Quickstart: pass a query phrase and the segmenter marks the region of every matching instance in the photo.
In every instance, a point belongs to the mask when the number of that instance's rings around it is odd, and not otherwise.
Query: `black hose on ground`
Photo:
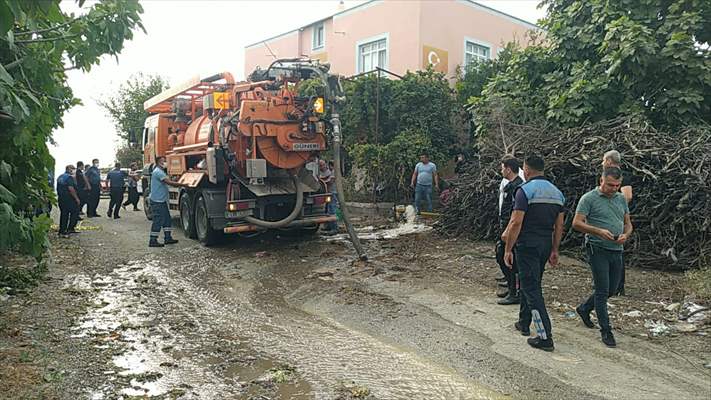
[[[298,176],[293,176],[296,193],[296,203],[291,213],[283,219],[278,221],[267,221],[259,219],[255,217],[249,216],[243,217],[246,221],[254,225],[270,229],[282,228],[288,225],[299,216],[302,210],[303,202],[303,191],[300,186]]]
[[[351,223],[346,206],[344,193],[343,190],[340,152],[341,148],[341,135],[340,128],[341,128],[339,116],[337,113],[333,113],[331,121],[333,128],[334,168],[336,173],[336,192],[342,215],[343,221],[360,260],[367,261],[367,256],[362,247],[359,239]]]

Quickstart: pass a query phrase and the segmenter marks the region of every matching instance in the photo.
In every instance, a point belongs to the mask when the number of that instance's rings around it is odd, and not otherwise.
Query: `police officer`
[[[122,205],[123,199],[126,174],[122,171],[120,162],[116,162],[114,169],[110,171],[107,175],[106,181],[110,191],[110,201],[107,216],[111,217],[113,212],[113,219],[120,219],[119,212]]]
[[[535,324],[537,336],[527,339],[530,346],[548,351],[554,351],[551,322],[545,306],[541,283],[546,261],[555,266],[558,261],[558,251],[563,232],[564,210],[565,199],[560,190],[543,176],[544,161],[540,156],[532,155],[526,158],[524,164],[524,174],[526,182],[518,188],[515,194],[513,212],[508,226],[502,237],[506,243],[504,259],[507,266],[513,266],[514,252],[519,272],[520,289],[523,295],[520,304],[519,318],[514,327],[526,336],[530,336],[530,326],[532,319]]]
[[[80,200],[77,191],[77,187],[75,179],[73,175],[75,168],[72,164],[65,166],[65,173],[61,175],[57,178],[57,189],[58,203],[60,210],[59,233],[60,237],[68,237],[69,234],[76,233],[75,228],[77,223]]]
[[[91,218],[100,216],[97,213],[97,209],[100,197],[100,186],[101,177],[99,167],[99,159],[93,159],[92,164],[86,171],[85,175],[88,180],[90,185],[90,189],[87,200],[87,216]]]
[[[164,156],[160,156],[156,158],[156,165],[151,174],[150,193],[149,197],[152,213],[152,224],[150,232],[149,247],[162,247],[166,244],[174,244],[179,241],[172,237],[172,227],[168,204],[169,196],[168,186],[180,187],[185,185],[171,180],[166,173],[166,160]],[[162,227],[164,234],[164,244],[157,241]]]
[[[508,225],[511,215],[513,207],[515,190],[525,181],[519,176],[520,168],[519,161],[512,157],[505,157],[501,163],[501,173],[503,177],[500,188],[499,207],[499,221],[501,232],[505,230]],[[505,278],[508,289],[504,298],[499,300],[497,304],[506,305],[519,304],[518,283],[518,272],[515,260],[511,268],[507,266],[504,261],[504,256],[505,242],[502,238],[497,244],[496,249],[496,259]]]

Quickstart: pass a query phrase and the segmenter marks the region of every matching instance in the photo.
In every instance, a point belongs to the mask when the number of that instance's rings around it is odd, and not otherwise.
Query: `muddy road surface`
[[[371,263],[356,262],[349,243],[307,234],[272,234],[249,239],[235,237],[208,249],[176,232],[179,244],[154,250],[147,247],[149,225],[142,212],[128,211],[118,220],[103,218],[84,220],[82,232],[72,239],[53,239],[55,263],[46,280],[30,293],[13,296],[0,303],[0,359],[10,366],[0,373],[0,398],[113,399],[147,398],[166,399],[702,399],[711,398],[710,348],[706,330],[673,338],[650,339],[642,328],[619,321],[618,348],[609,350],[600,343],[597,331],[585,329],[577,320],[564,317],[563,297],[546,288],[554,322],[555,352],[547,353],[531,349],[513,328],[517,307],[497,306],[493,295],[496,267],[488,244],[443,240],[431,232],[365,242]],[[570,260],[554,279],[580,280],[578,287],[590,287],[583,267]],[[611,311],[645,295],[611,304]]]

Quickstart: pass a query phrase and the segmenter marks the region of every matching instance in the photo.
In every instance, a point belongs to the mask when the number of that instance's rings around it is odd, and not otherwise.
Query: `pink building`
[[[420,1],[373,0],[294,30],[250,45],[245,48],[245,77],[257,67],[266,68],[275,58],[283,58],[305,56],[331,63],[331,71],[347,76],[369,71],[378,66],[401,75],[409,70],[419,70],[431,65],[451,78],[456,76],[457,66],[465,66],[473,60],[494,58],[503,44],[516,39],[525,45],[527,31],[540,29],[533,24],[469,0],[424,0]]]

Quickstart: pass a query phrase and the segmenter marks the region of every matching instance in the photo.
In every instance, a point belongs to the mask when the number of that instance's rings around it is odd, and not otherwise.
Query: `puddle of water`
[[[272,364],[261,362],[245,368],[237,362],[228,362],[218,354],[223,350],[230,352],[248,352],[234,335],[232,340],[224,339],[221,345],[210,333],[211,321],[198,306],[187,301],[186,294],[178,291],[158,290],[164,277],[157,262],[150,260],[144,262],[135,262],[118,268],[109,276],[93,282],[100,282],[97,288],[85,287],[96,290],[93,306],[72,330],[78,332],[71,337],[80,338],[89,337],[102,343],[93,347],[124,349],[112,358],[117,371],[108,371],[109,379],[124,383],[115,389],[111,387],[93,391],[90,397],[103,398],[108,394],[119,394],[127,396],[155,397],[179,393],[191,398],[234,398],[242,395],[247,390],[257,395],[261,388],[243,387],[263,374]],[[290,399],[307,399],[301,393],[312,393],[309,385],[301,379],[280,384],[276,388],[277,398]],[[220,372],[228,367],[232,369],[229,375]]]

